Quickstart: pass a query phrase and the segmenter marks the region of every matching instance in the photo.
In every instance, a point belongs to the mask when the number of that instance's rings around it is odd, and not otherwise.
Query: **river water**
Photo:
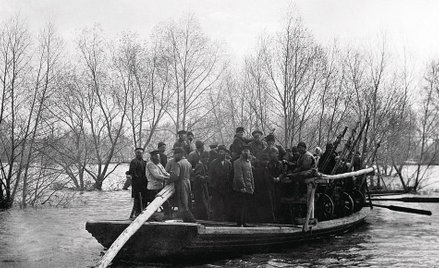
[[[234,267],[391,267],[439,267],[439,203],[402,203],[394,202],[398,205],[431,210],[433,214],[431,217],[419,215],[395,212],[385,209],[375,208],[367,218],[367,222],[353,232],[323,241],[311,243],[274,253],[248,255],[237,258],[213,262],[192,267],[215,267],[219,266]],[[78,195],[68,208],[16,209],[0,212],[0,267],[91,267],[99,262],[103,248],[85,229],[86,220],[124,219],[128,217],[132,205],[129,191],[120,191],[86,192]],[[437,191],[429,191],[429,196],[439,196]],[[149,266],[131,266],[118,265],[114,267],[151,267]]]

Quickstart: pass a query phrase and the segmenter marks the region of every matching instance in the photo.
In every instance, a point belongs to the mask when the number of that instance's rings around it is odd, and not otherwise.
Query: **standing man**
[[[206,220],[208,219],[209,210],[208,201],[209,203],[208,180],[208,169],[209,153],[205,151],[201,154],[200,159],[196,165],[193,178],[193,184],[194,204],[195,208],[194,209],[194,213],[197,219]]]
[[[249,143],[251,154],[258,160],[259,160],[263,151],[266,147],[265,143],[263,142],[261,138],[263,134],[260,130],[256,130],[252,132],[253,139],[254,140]]]
[[[210,150],[209,153],[209,166],[218,156],[218,148],[217,150],[218,145],[216,144],[213,144],[209,145]]]
[[[274,134],[270,133],[272,134],[267,135],[265,139],[267,143],[267,148],[264,150],[269,150],[264,153],[270,154],[269,153],[274,150],[272,150],[273,148],[277,149],[278,153],[278,160],[283,160],[285,155],[286,155],[286,150],[280,145],[276,145],[275,142],[275,138]]]
[[[209,192],[212,197],[211,204],[213,220],[224,221],[234,217],[229,217],[231,200],[232,181],[233,175],[233,168],[232,164],[226,157],[227,149],[225,145],[218,145],[218,157],[214,160],[213,160],[209,166]]]
[[[147,201],[147,180],[145,171],[146,169],[146,162],[143,158],[144,148],[135,148],[135,157],[130,163],[129,169],[127,173],[131,176],[132,180],[132,196],[134,199],[133,209],[133,213],[131,218],[137,217],[142,211],[146,207]]]
[[[185,151],[185,155],[189,155],[190,151],[190,146],[187,140],[187,136],[186,133],[188,133],[184,130],[181,130],[176,133],[180,136],[179,137],[178,140],[174,143],[173,148],[174,149],[178,147],[183,149]]]
[[[194,136],[193,132],[189,131],[187,133],[187,139],[189,147],[189,153],[186,154],[188,154],[193,151],[196,150],[196,144],[194,142]]]
[[[161,153],[157,150],[155,150],[150,152],[150,161],[147,162],[146,168],[147,184],[147,188],[149,192],[149,202],[153,201],[154,197],[163,189],[165,181],[169,179],[170,175],[161,164],[159,154]]]
[[[244,128],[242,127],[238,127],[237,129],[236,127],[236,132],[233,143],[231,144],[230,148],[232,160],[233,161],[239,158],[241,154],[243,146],[248,144],[249,140],[244,137]]]
[[[189,155],[187,159],[191,164],[194,169],[196,165],[197,165],[201,158],[201,155],[205,152],[204,147],[204,143],[201,141],[197,140],[195,143],[196,146],[196,150],[192,151]]]
[[[163,142],[159,142],[158,144],[158,148],[160,160],[161,165],[164,167],[166,167],[167,161],[167,155],[165,154],[166,148],[166,144]]]
[[[178,209],[181,216],[184,222],[194,222],[196,221],[193,215],[190,210],[191,198],[191,193],[190,176],[192,168],[191,164],[187,160],[185,156],[185,150],[177,146],[174,150],[174,158],[175,164],[172,168],[170,164],[170,182],[175,182],[175,186],[176,194],[178,202]]]
[[[246,223],[248,211],[253,193],[254,193],[254,181],[251,162],[250,161],[250,149],[248,145],[243,145],[241,155],[238,159],[233,162],[234,170],[233,189],[236,193],[237,199],[237,212],[236,217],[237,225],[241,227],[245,227],[248,225]]]

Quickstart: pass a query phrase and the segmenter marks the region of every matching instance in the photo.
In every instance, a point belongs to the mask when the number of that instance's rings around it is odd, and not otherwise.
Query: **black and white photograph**
[[[173,0],[0,0],[0,268],[107,268],[180,267],[203,268],[230,267],[276,268],[297,267],[337,268],[342,267],[439,267],[439,0]]]

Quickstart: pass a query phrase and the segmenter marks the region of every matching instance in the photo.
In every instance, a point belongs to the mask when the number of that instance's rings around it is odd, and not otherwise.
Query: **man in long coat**
[[[233,168],[232,163],[226,158],[226,154],[227,148],[223,145],[218,145],[218,157],[214,160],[213,160],[209,166],[209,192],[212,197],[211,201],[211,205],[213,220],[224,221],[233,218],[233,215],[231,205],[232,180],[233,176]]]
[[[194,170],[193,181],[193,190],[192,190],[194,197],[194,213],[196,218],[202,220],[207,220],[209,212],[209,204],[208,206],[209,201],[208,182],[208,168],[209,154],[206,150],[200,154],[200,159],[196,165]]]
[[[233,186],[233,190],[237,199],[237,206],[236,217],[237,225],[242,227],[246,227],[247,223],[248,211],[251,205],[252,197],[255,187],[253,173],[252,169],[252,165],[250,161],[250,150],[248,145],[244,145],[242,148],[241,156],[233,162],[234,169]]]
[[[190,210],[191,198],[191,191],[190,178],[192,167],[185,157],[185,153],[184,149],[178,147],[174,149],[174,153],[175,165],[173,165],[173,168],[170,168],[170,178],[169,182],[175,182],[175,192],[178,202],[178,209],[181,216],[184,222],[196,222],[195,218]],[[170,161],[169,160],[168,165]]]
[[[132,180],[132,196],[134,199],[133,210],[132,217],[135,217],[141,213],[142,209],[146,207],[147,201],[147,181],[145,169],[146,167],[146,162],[143,158],[144,148],[135,148],[135,157],[130,163],[129,169],[127,173],[131,176]]]

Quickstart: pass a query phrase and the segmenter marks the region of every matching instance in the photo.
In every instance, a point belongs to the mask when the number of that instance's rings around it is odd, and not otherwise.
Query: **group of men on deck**
[[[177,206],[181,217],[185,222],[193,222],[197,220],[236,221],[238,226],[246,226],[248,222],[273,222],[281,219],[280,198],[284,190],[281,184],[285,174],[290,174],[289,178],[296,176],[299,180],[303,178],[315,175],[316,169],[320,161],[332,161],[333,154],[321,154],[321,149],[317,150],[315,155],[308,151],[305,142],[299,142],[297,146],[287,150],[277,144],[273,134],[269,134],[263,139],[263,133],[258,130],[253,131],[251,139],[244,137],[244,128],[238,127],[233,141],[228,150],[225,145],[210,145],[210,151],[205,150],[203,142],[198,140],[194,141],[193,133],[182,130],[178,132],[179,137],[173,147],[173,158],[168,160],[165,143],[160,142],[157,149],[150,152],[150,161],[143,160],[143,147],[135,150],[136,158],[131,161],[127,175],[132,177],[132,195],[134,202],[131,218],[137,216],[166,184],[174,183],[176,191],[172,201],[164,203],[163,210],[166,217],[171,217],[172,211],[171,207]]]

